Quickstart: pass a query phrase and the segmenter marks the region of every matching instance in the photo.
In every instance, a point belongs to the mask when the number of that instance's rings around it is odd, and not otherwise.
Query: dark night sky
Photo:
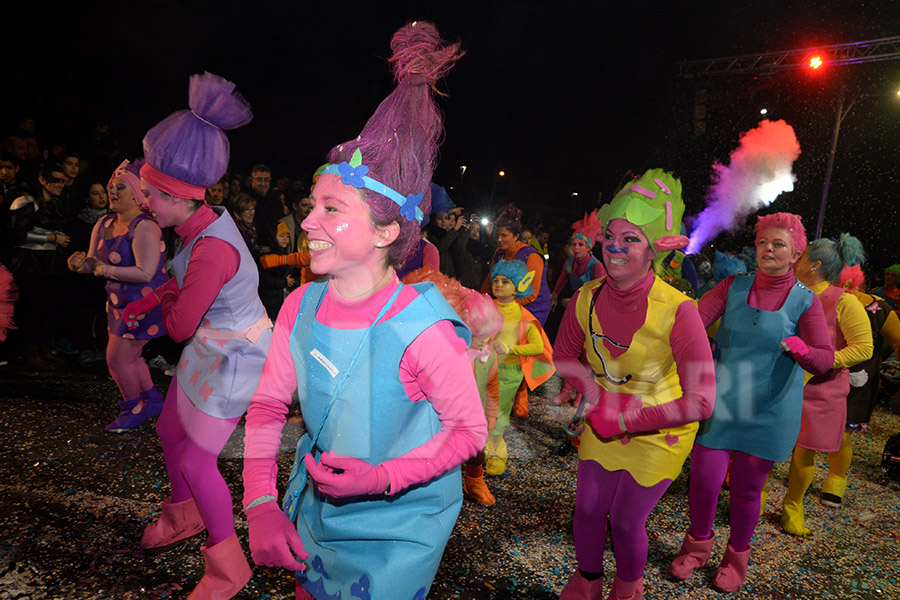
[[[468,52],[443,83],[446,139],[436,181],[454,189],[455,201],[483,211],[493,192],[495,205],[512,198],[544,218],[585,210],[600,195],[608,201],[627,172],[659,166],[675,170],[683,178],[688,214],[700,212],[712,162],[727,159],[741,133],[757,125],[761,103],[794,126],[803,151],[793,170],[799,179],[794,193],[783,195],[771,208],[801,213],[810,229],[815,226],[840,81],[853,92],[886,94],[900,89],[900,60],[833,69],[814,78],[794,71],[765,78],[721,77],[701,82],[676,77],[678,61],[877,39],[900,33],[900,2],[891,1],[619,2],[478,1],[434,2],[173,1],[149,0],[138,2],[83,2],[54,7],[44,2],[17,3],[4,27],[7,51],[4,90],[7,131],[21,114],[36,116],[41,140],[61,138],[77,147],[97,120],[108,120],[128,156],[138,154],[144,132],[175,109],[186,108],[188,75],[208,69],[235,82],[254,108],[255,120],[231,135],[234,168],[242,170],[259,161],[304,178],[323,161],[329,147],[356,135],[376,105],[392,88],[386,61],[391,33],[406,20],[433,19],[447,38],[459,38]],[[850,230],[873,250],[873,266],[898,262],[896,192],[900,176],[896,139],[900,138],[900,100],[883,95],[860,99],[842,126],[824,234]],[[694,91],[699,84],[710,89],[708,133],[699,139],[691,136]],[[467,165],[465,180],[459,181],[459,165]],[[499,168],[510,175],[495,183]]]

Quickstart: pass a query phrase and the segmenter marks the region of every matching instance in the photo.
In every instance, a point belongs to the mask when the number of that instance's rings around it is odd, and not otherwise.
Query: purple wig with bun
[[[437,81],[446,75],[463,53],[458,43],[448,44],[442,40],[435,25],[428,22],[419,21],[406,24],[395,33],[391,42],[392,56],[390,62],[397,85],[390,95],[382,101],[357,138],[336,146],[328,153],[328,161],[335,164],[350,161],[355,150],[360,149],[363,164],[369,168],[369,176],[403,195],[424,194],[419,207],[426,216],[430,213],[431,203],[430,185],[443,132],[442,116],[432,96],[432,91]],[[378,226],[384,226],[396,221],[400,226],[399,236],[388,248],[387,258],[390,265],[399,267],[418,242],[420,235],[420,224],[414,219],[407,219],[400,214],[400,206],[392,200],[370,189],[359,189],[370,208],[373,222]]]
[[[164,174],[185,183],[202,188],[212,187],[221,179],[227,169],[230,158],[230,147],[228,139],[223,130],[231,130],[249,123],[253,117],[250,105],[236,89],[235,84],[217,75],[207,72],[191,76],[189,86],[189,110],[176,111],[148,131],[143,140],[144,155],[148,164]]]

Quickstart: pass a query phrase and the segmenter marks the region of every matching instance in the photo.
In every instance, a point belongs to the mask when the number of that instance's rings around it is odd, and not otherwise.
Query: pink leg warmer
[[[217,457],[241,418],[221,419],[208,415],[195,407],[186,395],[177,380],[177,375],[170,385],[164,407],[157,423],[157,430],[162,444],[164,457],[172,489],[172,502],[181,502],[193,497],[209,530],[208,546],[214,545],[230,537],[234,532],[234,522],[232,497],[227,484],[218,469]]]

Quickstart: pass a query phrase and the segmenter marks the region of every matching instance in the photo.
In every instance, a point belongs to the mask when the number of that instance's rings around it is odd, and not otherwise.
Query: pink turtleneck
[[[579,258],[573,257],[572,274],[577,277],[583,275],[590,258],[592,254],[587,254]],[[564,268],[558,278],[552,292],[555,294],[561,294],[569,282],[570,277]],[[597,279],[606,275],[606,271],[601,261],[599,261],[593,265],[591,279]]]
[[[394,459],[383,463],[389,474],[392,490],[400,491],[413,484],[424,482],[464,462],[482,449],[488,432],[465,341],[459,338],[449,322],[441,321],[427,328],[407,349],[401,361],[398,376],[412,402],[427,400],[432,404],[440,419],[442,428],[431,440],[406,454],[401,461]],[[274,327],[273,337],[260,382],[246,416],[245,454],[258,460],[245,460],[244,477],[244,505],[263,495],[276,495],[276,462],[283,428],[297,380],[289,347],[289,338],[298,314],[303,295],[307,285],[288,295],[280,311]],[[391,283],[367,298],[352,300],[341,298],[330,285],[316,313],[316,321],[337,329],[357,329],[369,326],[400,283],[395,277]],[[404,286],[397,298],[382,320],[389,319],[409,304],[419,293],[411,286]]]
[[[657,406],[625,411],[624,418],[628,431],[645,431],[676,426],[705,419],[711,415],[715,397],[715,381],[709,344],[695,304],[691,302],[684,302],[678,307],[669,340],[683,393],[682,398]],[[604,334],[619,344],[628,346],[646,320],[649,292],[655,280],[654,272],[650,271],[630,289],[620,290],[609,284],[603,286],[598,295],[594,313]],[[591,402],[596,402],[600,393],[599,386],[578,359],[587,338],[575,311],[580,290],[573,295],[563,317],[554,346],[554,361],[559,373]],[[626,350],[615,347],[604,340],[600,340],[614,358],[622,355]]]
[[[814,374],[823,374],[833,367],[834,351],[831,345],[829,331],[821,304],[818,297],[814,295],[812,305],[798,319],[798,335],[809,347],[809,357],[797,361],[804,370]],[[772,277],[757,269],[754,282],[748,294],[747,301],[748,305],[761,310],[776,311],[782,307],[793,287],[797,282],[792,271],[782,275]],[[698,307],[704,326],[708,327],[723,315],[727,302],[727,295],[735,276],[728,276],[698,300]]]

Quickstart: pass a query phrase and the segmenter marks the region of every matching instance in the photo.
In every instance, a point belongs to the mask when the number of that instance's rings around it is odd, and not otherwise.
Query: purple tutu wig
[[[191,76],[189,87],[189,110],[176,111],[148,131],[143,140],[143,146],[146,163],[152,168],[148,178],[146,166],[141,173],[143,177],[167,193],[199,200],[204,198],[206,188],[215,185],[226,172],[230,158],[230,144],[223,130],[231,130],[249,123],[253,117],[249,104],[235,88],[235,84],[214,74],[206,73]],[[188,185],[179,186],[176,181]]]

